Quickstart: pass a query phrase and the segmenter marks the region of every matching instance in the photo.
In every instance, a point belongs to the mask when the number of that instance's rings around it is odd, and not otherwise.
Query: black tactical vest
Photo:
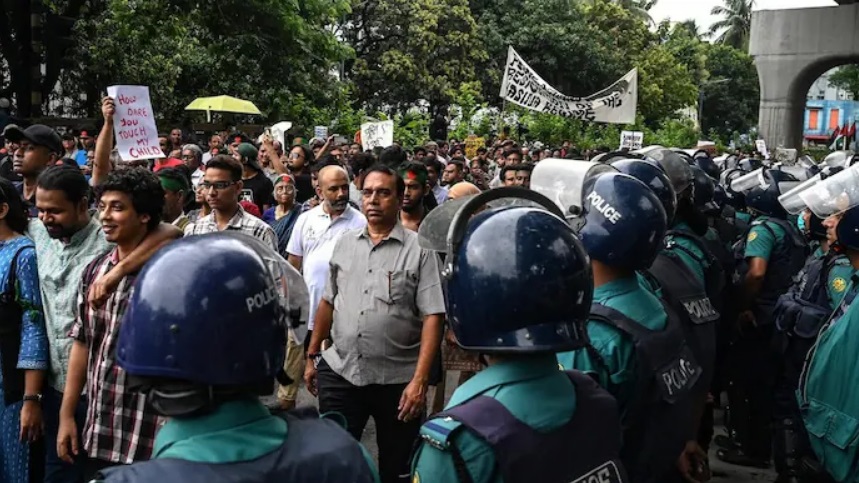
[[[649,330],[620,312],[599,304],[592,304],[590,317],[614,327],[632,339],[634,343],[637,368],[635,398],[621,416],[623,428],[623,446],[621,452],[621,459],[632,481],[638,483],[666,481],[667,475],[676,474],[676,461],[687,441],[693,439],[694,405],[694,388],[703,371],[686,342],[680,320],[671,308],[663,303],[667,317],[666,327],[661,331]]]
[[[282,414],[288,425],[288,434],[284,443],[280,448],[255,460],[221,464],[192,462],[173,458],[157,459],[126,466],[113,467],[101,471],[102,479],[107,483],[336,483],[348,482],[363,483],[375,483],[375,473],[366,460],[359,443],[334,421],[319,417],[315,411],[300,411]]]
[[[433,419],[449,417],[457,421],[488,444],[493,450],[504,483],[546,483],[595,482],[619,483],[628,481],[619,457],[621,448],[621,426],[616,402],[610,394],[600,387],[589,377],[577,371],[566,371],[576,389],[575,413],[568,423],[548,432],[537,431],[516,418],[499,401],[487,396],[480,396],[435,415]],[[460,479],[471,477],[466,473]],[[472,483],[467,480],[458,483]]]

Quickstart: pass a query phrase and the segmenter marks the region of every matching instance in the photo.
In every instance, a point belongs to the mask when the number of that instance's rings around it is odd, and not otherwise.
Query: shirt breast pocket
[[[418,277],[416,272],[408,270],[397,270],[384,272],[378,275],[376,282],[376,297],[393,311],[406,311],[409,313],[415,313],[415,298],[418,282]]]

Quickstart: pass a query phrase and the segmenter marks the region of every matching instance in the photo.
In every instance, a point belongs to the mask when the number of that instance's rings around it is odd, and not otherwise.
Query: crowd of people
[[[364,151],[360,143],[294,137],[281,143],[266,131],[255,138],[239,132],[212,133],[201,147],[176,128],[160,139],[164,158],[125,163],[114,150],[114,100],[104,98],[102,131],[70,136],[43,125],[6,127],[0,171],[0,395],[0,480],[7,483],[109,481],[402,481],[429,482],[708,481],[710,444],[725,462],[756,467],[774,464],[781,482],[853,481],[859,472],[857,407],[831,374],[851,375],[850,350],[840,343],[852,317],[859,255],[859,176],[848,153],[811,167],[660,147],[581,153],[568,141],[556,149],[524,147],[509,139],[492,140],[468,158],[465,145],[454,140]],[[371,416],[377,431],[378,459],[372,458],[359,442]],[[445,405],[444,388],[447,370],[462,371],[458,387]],[[296,407],[301,386],[317,398],[319,410]],[[714,437],[714,414],[723,408],[728,432]],[[258,399],[276,389],[276,403],[266,407]],[[307,288],[300,305],[288,301]]]

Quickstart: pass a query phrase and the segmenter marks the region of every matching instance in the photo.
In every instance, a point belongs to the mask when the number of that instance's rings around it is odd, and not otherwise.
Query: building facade
[[[809,90],[803,121],[803,131],[804,143],[810,145],[820,145],[829,143],[832,133],[839,127],[853,124],[859,117],[859,102],[853,100],[852,94],[829,83],[829,77],[830,71],[819,78]]]

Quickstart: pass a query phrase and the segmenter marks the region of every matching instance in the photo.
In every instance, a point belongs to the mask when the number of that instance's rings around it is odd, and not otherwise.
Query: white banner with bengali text
[[[361,125],[361,134],[362,146],[364,150],[372,150],[377,147],[384,148],[393,145],[394,129],[394,124],[392,120],[386,121],[365,123]]]
[[[535,111],[548,113],[570,118],[594,122],[620,124],[631,124],[635,122],[637,103],[637,69],[632,70],[615,83],[595,94],[585,97],[575,97],[564,95],[551,86],[544,80],[510,47],[501,88],[500,96],[506,100]]]

